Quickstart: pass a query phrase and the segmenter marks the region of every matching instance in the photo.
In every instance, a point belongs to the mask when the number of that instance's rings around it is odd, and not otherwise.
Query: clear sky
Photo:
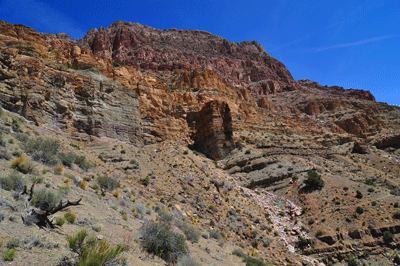
[[[0,19],[13,23],[20,23],[31,27],[41,32],[59,33],[64,32],[75,38],[82,38],[89,28],[107,27],[116,20],[135,22],[161,29],[175,28],[204,30],[236,42],[256,40],[263,45],[268,53],[284,63],[296,80],[307,79],[316,81],[323,85],[338,85],[347,88],[370,90],[378,101],[400,105],[400,0],[264,0],[175,0],[171,1],[159,0],[124,1],[120,0],[109,1],[105,0],[90,1],[78,0],[0,0]]]

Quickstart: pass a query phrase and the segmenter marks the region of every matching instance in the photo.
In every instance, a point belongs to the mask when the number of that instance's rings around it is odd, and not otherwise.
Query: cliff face
[[[210,101],[199,112],[196,119],[196,124],[195,147],[197,149],[215,160],[220,160],[226,157],[235,147],[233,140],[232,123],[232,118],[228,104],[224,102]]]
[[[121,62],[148,70],[166,71],[183,70],[189,71],[198,68],[206,68],[216,72],[236,86],[243,87],[257,94],[266,94],[289,90],[299,90],[299,85],[292,77],[290,73],[282,63],[267,54],[264,48],[256,41],[245,41],[240,43],[230,42],[223,38],[203,31],[193,30],[179,30],[175,29],[165,30],[160,30],[136,23],[117,21],[107,28],[91,29],[79,43],[82,46],[87,46],[99,57],[111,59],[116,62]]]
[[[0,23],[0,29],[2,33],[0,40],[0,104],[4,108],[17,113],[32,121],[37,125],[44,125],[57,131],[68,133],[80,140],[89,140],[91,136],[100,137],[104,136],[134,142],[141,140],[141,122],[138,110],[139,101],[136,92],[124,87],[103,75],[99,71],[94,69],[88,70],[68,69],[69,63],[91,56],[81,54],[81,49],[56,38],[45,39],[42,35],[27,27],[5,23]],[[64,60],[66,65],[61,64]]]

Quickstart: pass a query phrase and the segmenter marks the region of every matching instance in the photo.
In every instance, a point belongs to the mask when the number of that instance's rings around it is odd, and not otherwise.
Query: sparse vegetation
[[[40,188],[35,191],[31,203],[32,205],[45,211],[49,210],[53,208],[59,203],[61,199],[60,195],[49,190],[45,188]]]
[[[106,175],[105,175],[98,177],[97,181],[103,194],[104,196],[106,191],[111,191],[115,189],[120,187],[120,183],[115,179]]]
[[[4,250],[2,255],[4,260],[7,261],[13,261],[15,257],[16,249],[14,248],[9,248],[5,250]]]
[[[72,213],[68,212],[64,214],[64,218],[70,223],[72,224],[74,223],[76,219],[76,215]]]
[[[110,243],[106,240],[99,240],[92,236],[88,237],[87,232],[84,230],[79,232],[74,236],[67,236],[68,244],[69,248],[78,254],[78,259],[77,266],[102,265],[115,265],[119,262],[122,262],[126,260],[125,258],[121,257],[121,253],[125,251],[126,247],[122,245],[118,245],[115,247],[111,247]]]
[[[348,262],[348,266],[357,266],[358,264],[358,260],[356,258],[352,257],[353,258],[350,258]]]
[[[22,191],[26,183],[25,179],[19,174],[15,172],[14,172],[9,175],[10,176],[4,177],[0,177],[0,186],[2,189],[10,191],[10,190],[21,191]]]
[[[391,243],[393,241],[394,237],[394,235],[388,231],[385,231],[383,234],[383,239],[386,244]]]
[[[144,224],[139,230],[142,236],[142,243],[141,241],[142,250],[145,251],[153,256],[157,256],[161,258],[170,263],[176,263],[180,256],[187,255],[189,251],[183,235],[173,232],[169,224],[150,221]]]
[[[11,168],[15,169],[16,170],[25,174],[31,173],[34,169],[34,166],[30,159],[26,157],[23,155],[20,156],[12,160],[11,164]]]

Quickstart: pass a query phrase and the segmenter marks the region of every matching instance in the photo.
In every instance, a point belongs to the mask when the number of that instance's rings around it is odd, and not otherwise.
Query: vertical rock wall
[[[215,160],[220,160],[227,156],[234,147],[232,128],[232,120],[229,107],[227,103],[214,100],[206,103],[197,116],[196,123],[195,148],[206,155]]]

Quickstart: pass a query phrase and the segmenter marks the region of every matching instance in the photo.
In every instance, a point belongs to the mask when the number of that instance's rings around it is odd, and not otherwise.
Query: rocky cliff
[[[251,91],[260,95],[276,92],[299,89],[299,85],[292,77],[290,73],[282,63],[267,54],[264,48],[256,41],[246,41],[239,43],[232,42],[207,32],[195,30],[179,30],[175,29],[161,30],[135,23],[118,21],[105,28],[93,29],[89,30],[85,37],[79,41],[80,45],[89,47],[96,56],[139,67],[146,70],[168,71],[181,70],[189,71],[198,68],[205,68],[215,71],[223,77],[229,79],[233,85],[247,88]]]

